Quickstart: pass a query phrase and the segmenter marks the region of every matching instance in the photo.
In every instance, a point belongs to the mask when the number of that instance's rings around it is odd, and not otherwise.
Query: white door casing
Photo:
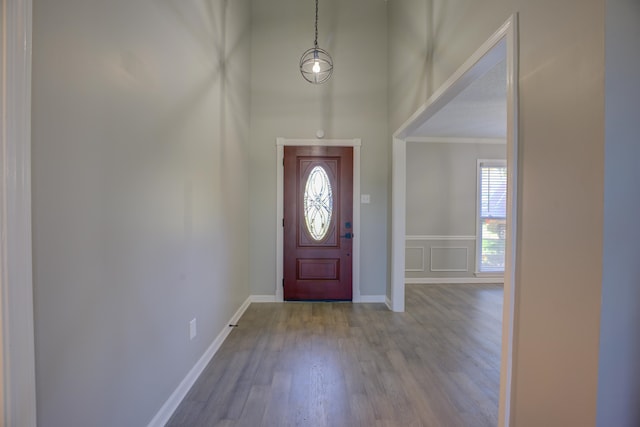
[[[0,423],[5,426],[36,427],[35,362],[33,304],[31,228],[31,119],[31,44],[32,0],[2,0],[1,17],[2,22],[1,91],[0,118],[1,169],[0,178],[1,191],[0,232],[0,302],[2,345],[0,364],[3,387],[0,402]]]

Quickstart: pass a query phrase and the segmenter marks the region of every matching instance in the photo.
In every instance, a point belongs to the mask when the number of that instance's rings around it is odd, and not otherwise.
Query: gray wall
[[[458,238],[462,236],[475,236],[477,216],[477,159],[505,159],[507,145],[501,144],[467,143],[423,143],[414,142],[407,144],[406,227],[406,262],[406,278],[447,277],[474,277],[476,241],[472,239],[458,240],[450,240],[446,238]],[[431,270],[453,269],[458,271],[463,266],[467,271],[444,272]],[[430,265],[432,250],[435,260],[443,261],[435,265]],[[424,236],[441,236],[445,238],[438,239],[430,238],[425,240]],[[437,248],[459,248],[442,250]]]
[[[431,93],[514,12],[520,13],[520,112],[519,225],[516,288],[516,305],[513,418],[517,427],[538,426],[595,425],[603,245],[604,125],[604,0],[571,0],[560,2],[549,0],[507,0],[478,2],[473,0],[390,0],[390,50],[400,49],[407,58],[427,54],[425,67],[408,67],[406,62],[390,62],[390,129],[395,130],[407,119],[406,115],[426,100],[419,97]]]
[[[443,84],[455,71],[508,17],[512,9],[509,4],[514,0],[485,0],[481,1],[461,0],[388,0],[389,44],[389,127],[393,134],[426,100],[429,96]]]
[[[640,239],[640,225],[637,220],[640,209],[640,192],[637,186],[640,181],[640,169],[637,164],[640,155],[638,110],[640,112],[640,86],[638,79],[640,72],[640,3],[635,0],[606,0],[606,25],[605,130],[605,169],[602,313],[600,328],[600,354],[599,363],[597,425],[603,427],[611,426],[630,427],[640,425],[640,335],[637,330],[640,323],[640,251],[637,244]]]
[[[361,206],[361,293],[365,295],[381,295],[385,293],[387,278],[386,232],[388,193],[387,64],[386,4],[384,0],[332,0],[320,2],[319,46],[328,50],[334,59],[335,70],[331,80],[322,85],[314,86],[304,81],[297,67],[302,53],[313,45],[314,2],[310,1],[290,0],[257,0],[253,2],[252,19],[251,133],[250,162],[250,284],[252,294],[274,295],[276,283],[275,273],[276,211],[276,137],[297,138],[315,138],[316,130],[324,129],[327,139],[362,138],[361,192],[371,195],[371,204]]]
[[[141,426],[147,424],[249,294],[246,265],[248,208],[249,30],[250,8],[247,0],[178,2],[167,0],[89,2],[81,0],[34,1],[33,68],[33,237],[38,419],[40,426]],[[199,335],[190,342],[187,323],[196,316]]]
[[[389,135],[514,11],[520,14],[520,187],[513,415],[516,426],[595,425],[598,392],[598,425],[637,424],[638,369],[637,312],[637,263],[630,251],[638,237],[633,215],[638,201],[630,191],[618,192],[639,177],[630,161],[638,155],[628,136],[637,134],[635,99],[615,79],[634,82],[635,50],[637,5],[631,0],[607,0],[607,130],[605,147],[604,22],[605,0],[486,0],[330,0],[321,4],[320,41],[336,59],[336,73],[328,86],[308,86],[296,72],[299,55],[312,44],[312,3],[291,0],[253,0],[253,50],[249,56],[248,1],[115,1],[100,3],[76,0],[34,1],[33,105],[33,228],[38,414],[41,426],[94,425],[145,425],[249,293],[273,294],[275,269],[275,136],[312,138],[317,128],[324,128],[328,138],[363,138],[362,192],[372,194],[372,204],[362,206],[362,293],[383,294],[386,275]],[[199,337],[189,343],[187,323],[198,317]],[[598,352],[602,374],[597,385]],[[254,101],[249,115],[249,87]],[[244,71],[253,60],[251,77]]]
[[[443,143],[407,143],[407,186],[406,235],[474,235],[476,231],[477,163],[477,159],[506,159],[506,146],[502,144],[463,143]]]

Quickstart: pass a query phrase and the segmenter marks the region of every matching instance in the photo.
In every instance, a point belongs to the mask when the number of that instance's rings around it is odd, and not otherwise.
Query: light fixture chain
[[[318,34],[319,0],[315,0],[315,31],[314,46],[303,53],[300,60],[300,71],[304,79],[308,82],[314,84],[320,84],[325,82],[331,77],[333,70],[333,60],[327,51],[318,47]]]
[[[316,5],[315,14],[315,34],[314,45],[317,49],[318,45],[318,0],[316,0],[315,5]]]

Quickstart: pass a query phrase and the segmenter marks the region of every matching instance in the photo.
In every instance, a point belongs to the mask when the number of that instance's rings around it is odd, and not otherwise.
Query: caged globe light
[[[309,82],[315,84],[320,84],[325,82],[331,77],[333,70],[333,62],[331,57],[327,51],[318,47],[318,0],[316,0],[315,21],[315,32],[314,47],[305,51],[301,57],[300,62],[300,71],[304,79]]]

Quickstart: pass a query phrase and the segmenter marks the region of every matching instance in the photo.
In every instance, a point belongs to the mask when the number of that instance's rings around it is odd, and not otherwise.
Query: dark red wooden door
[[[352,221],[353,199],[353,147],[330,147],[310,146],[300,147],[286,146],[284,155],[284,300],[352,300],[352,243],[353,234]]]

